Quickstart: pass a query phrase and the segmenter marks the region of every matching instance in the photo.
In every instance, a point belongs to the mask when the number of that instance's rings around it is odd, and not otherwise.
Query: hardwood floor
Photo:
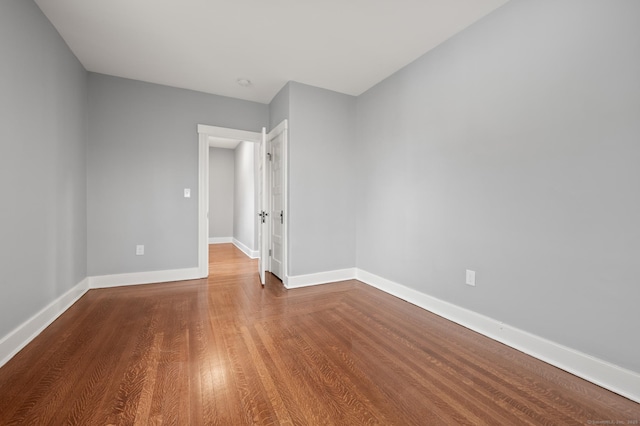
[[[640,405],[589,383],[407,303],[355,281],[350,281],[288,291],[271,275],[265,289],[259,285],[255,263],[230,244],[211,246],[210,279],[90,291],[0,370],[0,425],[46,425],[167,424],[171,425],[332,424],[349,425],[372,424],[421,425],[442,424],[497,425],[542,424],[639,424]]]

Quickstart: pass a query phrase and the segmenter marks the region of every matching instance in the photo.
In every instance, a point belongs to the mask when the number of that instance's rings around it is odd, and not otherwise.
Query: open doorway
[[[260,255],[257,245],[256,196],[256,160],[257,144],[250,142],[235,142],[235,146],[226,140],[218,141],[214,138],[211,142],[209,150],[209,220],[208,244],[215,244],[232,243],[249,257],[255,259]]]
[[[256,173],[255,188],[256,195],[253,213],[254,235],[257,230],[258,267],[261,283],[265,285],[265,271],[272,271],[272,255],[278,256],[273,263],[277,273],[286,286],[288,275],[288,171],[287,121],[285,120],[268,134],[264,130],[260,133],[203,125],[198,125],[199,143],[199,172],[198,243],[198,269],[200,278],[209,276],[209,224],[210,148],[221,141],[254,144],[254,153],[258,153],[254,171]]]

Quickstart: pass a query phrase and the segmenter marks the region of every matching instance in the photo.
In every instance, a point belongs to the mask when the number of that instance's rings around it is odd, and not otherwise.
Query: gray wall
[[[197,210],[198,150],[197,123],[253,131],[258,131],[269,122],[267,105],[114,77],[89,73],[90,142],[88,152],[88,243],[89,249],[88,268],[89,276],[197,267]],[[135,244],[146,244],[145,256],[135,256]],[[192,188],[192,198],[183,198],[183,188]]]
[[[257,217],[255,203],[255,178],[254,149],[256,144],[251,142],[241,142],[234,151],[235,169],[234,188],[234,201],[233,234],[234,238],[252,250],[257,250],[255,235],[256,221]]]
[[[0,138],[0,193],[3,201],[0,211],[0,339],[85,278],[86,274],[86,145],[87,73],[33,1],[3,0],[0,4]]]
[[[289,233],[289,275],[299,275],[355,267],[355,173],[354,169],[355,153],[355,116],[356,98],[351,96],[292,82],[289,85],[289,136]]]
[[[269,104],[269,126],[268,131],[274,128],[284,120],[289,118],[290,104],[290,87],[292,83],[288,82],[274,97]]]
[[[635,371],[640,371],[638,328],[640,291],[637,270],[640,260],[640,166],[640,2],[624,0],[606,1],[596,0],[534,1],[514,0],[358,98],[357,267]],[[465,286],[465,268],[477,270],[477,287]]]
[[[209,153],[209,238],[231,238],[234,234],[234,195],[235,173],[235,151],[230,149],[211,147]]]

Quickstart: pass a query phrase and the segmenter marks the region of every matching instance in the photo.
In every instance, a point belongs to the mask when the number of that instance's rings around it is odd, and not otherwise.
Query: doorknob
[[[282,225],[283,223],[283,210],[281,210],[280,215],[280,219]]]

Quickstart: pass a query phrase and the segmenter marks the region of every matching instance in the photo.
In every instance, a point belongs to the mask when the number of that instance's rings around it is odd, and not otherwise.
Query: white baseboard
[[[632,400],[640,403],[640,374],[623,368],[516,328],[469,310],[441,300],[368,272],[355,268],[344,269],[319,273],[286,277],[285,286],[290,289],[352,279],[357,279],[362,282],[406,301],[548,363]],[[7,362],[91,288],[100,288],[195,279],[199,278],[198,268],[181,269],[88,277],[34,315],[0,340],[0,367]]]
[[[242,251],[249,257],[252,259],[255,259],[259,257],[259,251],[255,250],[252,250],[247,246],[238,240],[234,238],[233,237],[232,242],[236,247]]]
[[[233,237],[209,237],[208,240],[208,244],[217,244],[232,243],[233,241]]]
[[[518,350],[614,392],[634,401],[640,402],[640,374],[615,365],[508,325],[472,311],[438,299],[360,269],[356,269],[356,276],[358,280],[404,300]]]
[[[166,282],[188,280],[197,279],[201,278],[198,267],[172,270],[141,272],[111,275],[96,276],[88,277],[90,288],[107,288],[123,286]]]
[[[7,362],[29,343],[91,288],[106,288],[122,286],[175,281],[187,280],[200,278],[198,268],[187,268],[175,270],[158,271],[111,275],[88,277],[59,297],[8,334],[0,340],[0,367]]]
[[[352,279],[356,279],[356,268],[346,268],[348,269],[337,270],[311,274],[292,276],[288,276],[284,284],[289,289],[298,288],[346,280]]]
[[[0,367],[5,364],[55,320],[79,299],[89,290],[89,283],[86,278],[52,302],[15,329],[1,339],[0,340]]]

